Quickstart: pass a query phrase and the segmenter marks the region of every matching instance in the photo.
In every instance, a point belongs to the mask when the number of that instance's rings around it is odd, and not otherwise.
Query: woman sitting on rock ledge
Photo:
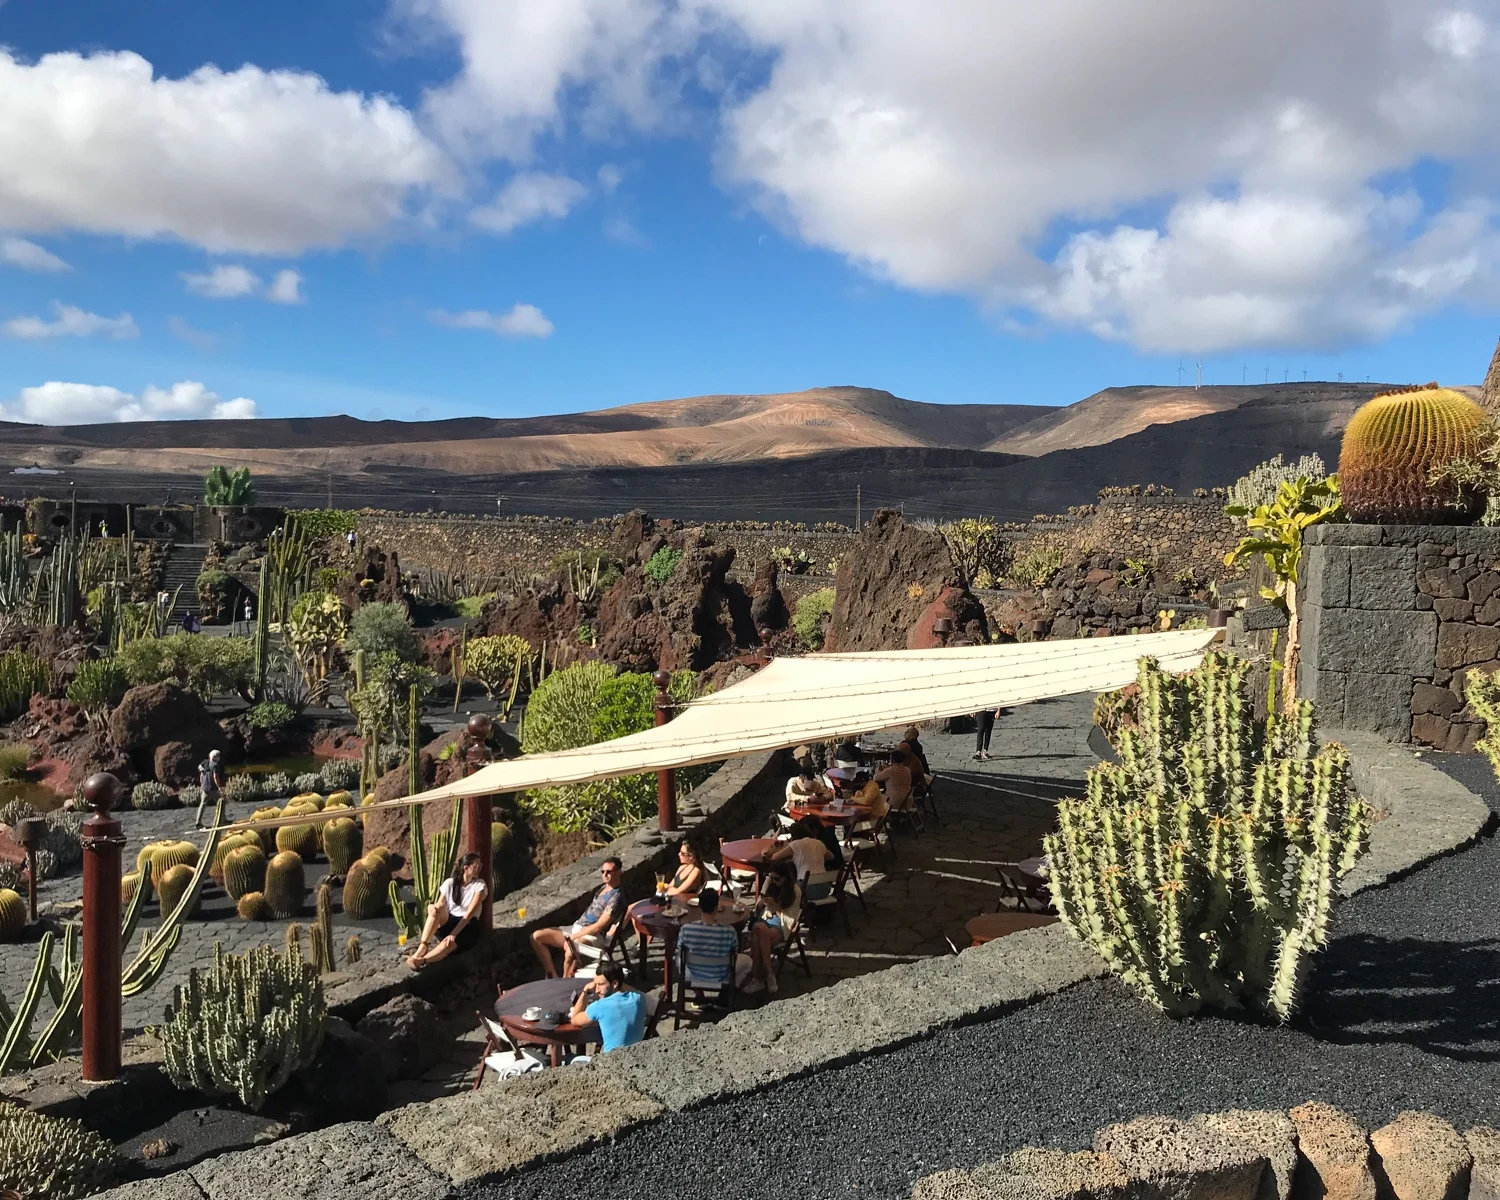
[[[445,958],[457,950],[466,950],[477,944],[483,934],[477,918],[481,915],[487,886],[482,877],[482,867],[479,855],[470,853],[461,857],[455,865],[452,876],[441,884],[437,900],[429,907],[427,920],[416,950],[408,959],[408,965],[416,970]],[[438,938],[437,946],[427,949],[434,937]]]

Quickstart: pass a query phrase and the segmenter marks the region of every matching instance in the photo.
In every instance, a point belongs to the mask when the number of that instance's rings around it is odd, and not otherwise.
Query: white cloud
[[[285,269],[278,272],[266,289],[263,297],[270,302],[285,305],[299,305],[305,302],[305,297],[301,291],[302,277],[296,270]]]
[[[463,65],[455,79],[425,97],[424,113],[450,145],[524,162],[572,123],[591,133],[622,125],[648,131],[673,128],[684,81],[722,97],[718,174],[788,233],[903,288],[965,294],[988,307],[1099,331],[1153,349],[1212,350],[1272,341],[1325,346],[1389,331],[1449,304],[1494,299],[1496,217],[1485,201],[1500,170],[1500,4],[1493,0],[1434,6],[1427,0],[1263,0],[1262,4],[1194,5],[1177,0],[1068,0],[1044,6],[949,0],[937,5],[899,0],[560,0],[548,5],[493,4],[488,0],[396,0],[455,40]],[[1425,207],[1405,195],[1404,173],[1429,162],[1443,167],[1443,191]]]
[[[525,224],[544,219],[561,219],[587,194],[583,185],[566,176],[527,172],[512,177],[489,205],[473,210],[470,215],[471,222],[476,226],[498,234],[507,234]]]
[[[204,353],[208,353],[217,349],[220,340],[218,335],[197,329],[180,316],[172,315],[167,318],[166,323],[169,333]]]
[[[208,298],[221,299],[240,298],[253,295],[260,286],[260,279],[255,273],[240,265],[220,265],[205,273],[182,272],[181,276],[189,291]]]
[[[164,389],[148,384],[138,396],[108,386],[50,381],[39,386],[23,388],[13,402],[0,405],[0,419],[50,425],[144,421],[148,420],[253,418],[257,415],[255,402],[247,398],[224,400],[197,381],[183,381]]]
[[[444,153],[423,133],[413,115],[389,98],[334,91],[315,74],[244,67],[229,73],[207,65],[180,79],[154,77],[151,63],[131,52],[50,54],[30,64],[0,49],[0,227],[33,234],[72,229],[137,238],[173,238],[217,252],[292,254],[379,236],[411,213],[431,189],[450,189],[454,172]]]
[[[607,163],[598,168],[597,177],[601,189],[607,194],[612,194],[617,190],[623,179],[623,170],[616,165]]]
[[[498,314],[482,310],[471,310],[455,313],[439,310],[432,311],[429,316],[434,323],[448,328],[487,331],[507,338],[547,338],[554,332],[555,326],[536,306],[518,302],[506,313]]]
[[[125,313],[113,319],[54,301],[55,320],[50,321],[38,316],[25,316],[12,319],[0,326],[0,333],[12,338],[34,340],[68,336],[79,337],[101,336],[118,340],[139,337],[139,330],[130,313]]]
[[[19,237],[5,236],[0,238],[0,263],[35,272],[63,272],[71,269],[67,263],[38,244]]]

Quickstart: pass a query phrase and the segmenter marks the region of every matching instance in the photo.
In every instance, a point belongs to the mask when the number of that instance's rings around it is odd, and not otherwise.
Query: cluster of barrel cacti
[[[168,872],[179,866],[195,868],[199,860],[199,848],[190,841],[169,839],[149,843],[139,851],[136,862],[137,872],[148,875],[155,890],[160,893],[163,879]]]
[[[1184,1015],[1202,1008],[1259,1008],[1283,1020],[1292,1012],[1313,954],[1325,944],[1338,884],[1368,846],[1370,809],[1352,790],[1348,754],[1337,744],[1317,748],[1312,705],[1301,701],[1290,714],[1255,721],[1246,661],[1216,651],[1187,676],[1173,677],[1148,658],[1141,661],[1132,722],[1116,729],[1119,764],[1101,763],[1089,771],[1086,797],[1059,802],[1057,830],[1045,839],[1053,897],[1066,927],[1098,951],[1118,974],[1164,1011]]]
[[[1344,506],[1355,521],[1418,524],[1469,524],[1484,512],[1487,498],[1478,488],[1464,486],[1443,472],[1454,461],[1477,459],[1487,446],[1487,420],[1481,407],[1464,394],[1432,384],[1377,396],[1359,409],[1346,425],[1339,462],[1339,475]]]
[[[314,1058],[322,1044],[326,1006],[317,970],[297,953],[260,946],[243,955],[228,955],[216,944],[212,970],[191,970],[186,984],[177,988],[162,1025],[154,1030],[163,1045],[165,1070],[176,1086],[213,1095],[231,1095],[253,1112],[259,1112],[268,1098]]]

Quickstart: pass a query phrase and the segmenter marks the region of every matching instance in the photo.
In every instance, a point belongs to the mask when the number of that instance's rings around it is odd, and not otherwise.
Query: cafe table
[[[495,1005],[497,1020],[516,1043],[546,1047],[552,1067],[560,1065],[562,1048],[584,1047],[600,1040],[600,1032],[596,1023],[585,1020],[575,1024],[568,1019],[577,994],[591,981],[577,977],[543,979],[520,985],[501,993]],[[554,1028],[544,1028],[535,1021],[527,1020],[521,1015],[531,1008],[562,1014],[564,1020]]]
[[[771,855],[777,845],[774,838],[749,838],[722,842],[720,848],[723,877],[727,882],[732,869],[756,875],[755,893],[758,897],[763,877],[771,867]]]
[[[866,806],[847,803],[841,804],[829,804],[807,803],[788,806],[786,810],[789,816],[798,820],[811,816],[827,827],[841,827],[847,830],[862,821],[870,819],[872,810]]]
[[[649,899],[631,906],[629,915],[638,938],[640,978],[646,979],[648,940],[654,936],[662,941],[664,958],[663,979],[663,996],[670,999],[672,986],[672,969],[675,956],[678,933],[685,924],[698,918],[697,906],[685,907],[671,903],[661,904]],[[721,922],[725,917],[737,929],[742,928],[753,912],[753,906],[736,903],[727,907],[721,906],[718,911]]]
[[[1003,911],[978,915],[967,922],[966,929],[969,935],[971,946],[977,946],[1021,930],[1035,928],[1054,923],[1059,919],[1053,915]]]

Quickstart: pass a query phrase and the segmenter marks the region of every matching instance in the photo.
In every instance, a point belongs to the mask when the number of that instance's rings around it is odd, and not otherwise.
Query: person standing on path
[[[252,611],[252,603],[248,595],[244,601],[243,616],[246,627],[245,631],[247,636],[250,634],[253,620]]]
[[[220,750],[215,749],[210,752],[209,757],[200,764],[199,772],[201,795],[195,820],[195,827],[199,830],[203,829],[202,820],[205,805],[211,804],[216,806],[226,781]]]
[[[974,718],[976,722],[976,750],[972,757],[977,761],[988,761],[991,757],[989,750],[995,719],[999,711],[987,709],[975,713]]]

